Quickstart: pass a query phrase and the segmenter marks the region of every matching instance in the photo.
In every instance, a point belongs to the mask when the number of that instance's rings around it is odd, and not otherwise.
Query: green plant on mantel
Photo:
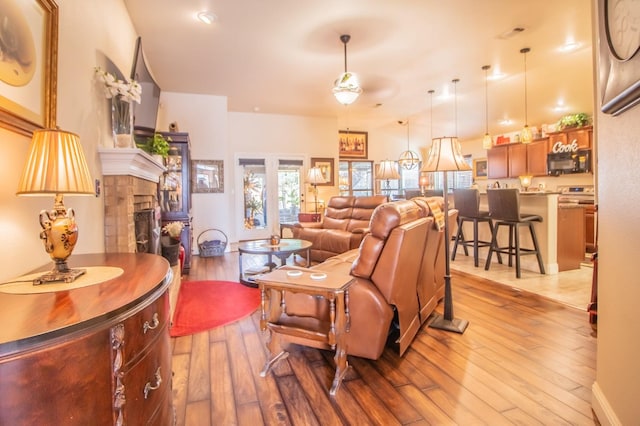
[[[168,156],[170,146],[171,138],[165,138],[162,134],[158,133],[154,133],[153,137],[148,137],[145,144],[137,144],[138,148],[143,150],[152,155],[159,155],[165,158]]]
[[[558,122],[558,128],[561,129],[576,127],[580,127],[590,124],[590,117],[585,113],[576,113],[574,114],[569,114],[562,117]]]

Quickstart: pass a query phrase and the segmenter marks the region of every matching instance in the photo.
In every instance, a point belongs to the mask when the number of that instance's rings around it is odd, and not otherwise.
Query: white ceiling
[[[591,0],[263,0],[125,0],[151,69],[163,91],[219,95],[227,96],[229,111],[337,117],[339,127],[368,131],[397,124],[398,120],[409,120],[412,130],[416,126],[433,137],[458,134],[461,139],[480,138],[485,131],[485,73],[481,66],[491,65],[490,73],[498,68],[506,77],[488,83],[489,127],[493,135],[517,130],[524,124],[525,106],[524,56],[519,49],[530,46],[531,52],[527,54],[528,120],[530,126],[556,122],[565,113],[593,111]],[[348,70],[358,74],[364,91],[358,100],[348,108],[338,104],[331,92],[333,82],[344,69],[344,54],[340,34],[352,35],[348,47]],[[208,10],[218,15],[214,25],[205,25],[195,18],[200,10]],[[558,49],[569,40],[579,43],[578,49],[566,54]],[[526,30],[511,37],[502,37],[517,26]],[[559,112],[553,109],[561,99],[567,110]],[[505,117],[514,121],[509,127],[498,124]],[[435,89],[432,110],[428,92]],[[452,96],[455,89],[456,97],[442,98],[447,90]],[[451,82],[455,77],[461,79],[455,87]]]

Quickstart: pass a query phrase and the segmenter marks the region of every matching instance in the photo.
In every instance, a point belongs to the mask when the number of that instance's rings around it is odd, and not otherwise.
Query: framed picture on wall
[[[326,182],[327,183],[321,184],[316,184],[319,186],[334,186],[334,158],[311,158],[311,167],[319,167],[322,174]]]
[[[483,179],[487,179],[488,173],[487,166],[488,168],[488,162],[486,158],[479,159],[473,159],[473,179],[476,180]]]
[[[222,160],[191,160],[191,193],[224,193],[224,168]]]
[[[359,131],[339,130],[339,158],[346,158],[367,159],[368,155],[368,133]]]
[[[56,119],[57,46],[58,42],[58,7],[54,0],[5,0],[2,8],[3,22],[9,23],[9,27],[3,29],[2,59],[0,63],[0,126],[30,136],[36,128],[54,128]],[[16,49],[7,48],[5,37],[9,37]]]

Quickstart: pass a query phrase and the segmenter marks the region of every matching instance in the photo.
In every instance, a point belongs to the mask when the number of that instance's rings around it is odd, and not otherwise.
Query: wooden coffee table
[[[247,275],[243,269],[243,254],[260,255],[267,255],[267,261],[265,266],[269,271],[273,270],[276,265],[273,261],[273,255],[280,259],[280,266],[285,265],[288,257],[292,254],[297,253],[306,252],[306,267],[310,266],[310,250],[312,243],[308,241],[299,239],[281,239],[279,244],[275,245],[270,244],[270,240],[265,240],[255,240],[242,242],[238,244],[239,260],[239,281],[244,284],[253,287],[258,286],[253,277]]]

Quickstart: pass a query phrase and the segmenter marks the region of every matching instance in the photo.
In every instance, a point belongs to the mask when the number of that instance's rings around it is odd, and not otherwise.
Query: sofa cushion
[[[365,197],[343,196],[334,196],[329,201],[322,222],[309,224],[305,223],[296,224],[292,229],[294,238],[310,241],[313,245],[310,251],[311,260],[321,262],[333,256],[358,247],[367,232],[371,216],[375,208],[387,200],[387,196],[369,196]]]

